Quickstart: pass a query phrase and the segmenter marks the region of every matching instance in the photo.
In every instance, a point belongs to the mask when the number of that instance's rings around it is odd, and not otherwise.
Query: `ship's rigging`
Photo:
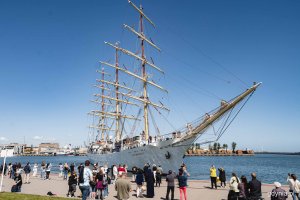
[[[153,98],[157,96],[157,92],[152,96],[150,91],[159,91],[162,93],[169,93],[164,87],[155,81],[152,76],[159,74],[164,75],[162,68],[155,64],[153,58],[146,56],[145,45],[152,48],[159,53],[161,50],[152,40],[146,36],[144,29],[144,23],[148,23],[155,28],[155,24],[151,20],[144,12],[142,6],[138,7],[129,0],[129,3],[139,15],[139,26],[138,30],[128,25],[124,24],[124,28],[138,38],[139,46],[137,53],[127,49],[119,43],[105,42],[105,44],[114,49],[114,62],[100,61],[102,67],[102,71],[97,71],[100,75],[95,86],[97,90],[92,101],[97,107],[88,114],[93,116],[93,124],[90,128],[97,131],[97,135],[92,137],[90,143],[89,147],[91,159],[102,162],[110,160],[113,162],[126,162],[130,165],[134,165],[134,160],[139,159],[143,162],[151,162],[164,165],[171,169],[177,165],[187,149],[194,141],[203,136],[207,129],[212,128],[216,139],[220,138],[254,92],[261,83],[256,83],[238,96],[228,101],[222,100],[220,106],[192,122],[188,123],[183,127],[178,129],[174,128],[173,132],[165,134],[160,131],[157,121],[152,111],[154,111],[166,119],[162,112],[171,110],[160,100]],[[120,58],[121,54],[127,56],[139,64],[137,69],[132,65],[125,65]],[[213,142],[204,138],[203,143]],[[154,125],[150,129],[150,120]],[[166,123],[171,124],[168,119]],[[106,66],[109,70],[104,69]],[[233,110],[237,107],[237,111]],[[219,124],[219,128],[215,127]],[[107,73],[109,71],[114,73]]]

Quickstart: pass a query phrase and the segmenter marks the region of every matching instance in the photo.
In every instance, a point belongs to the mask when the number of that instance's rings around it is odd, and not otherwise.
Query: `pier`
[[[68,185],[67,181],[60,177],[56,174],[50,174],[50,180],[42,180],[38,177],[31,177],[30,184],[23,184],[22,186],[21,193],[30,194],[42,195],[46,195],[50,191],[55,194],[59,197],[66,197],[68,189]],[[187,194],[189,200],[198,200],[199,198],[209,200],[209,199],[216,200],[227,199],[229,188],[228,183],[225,188],[210,189],[210,180],[188,180]],[[166,194],[166,190],[167,190],[165,178],[163,177],[161,187],[155,187],[155,196],[151,199],[157,200],[164,199]],[[269,199],[269,192],[271,192],[274,187],[272,184],[262,184],[262,194],[265,199]],[[13,180],[5,176],[4,178],[4,182],[3,192],[9,192],[13,184],[15,184]],[[109,195],[105,200],[116,200],[116,192],[112,183],[109,187]],[[131,182],[132,192],[130,192],[131,199],[135,199],[136,189],[136,184],[133,182]],[[179,193],[178,184],[176,180],[175,193],[175,199],[179,199]],[[77,185],[76,197],[80,195],[80,191]],[[288,186],[284,185],[283,188],[288,192]],[[1,198],[1,192],[0,194],[0,200]],[[291,197],[287,198],[291,200]],[[128,179],[131,180],[130,176]]]

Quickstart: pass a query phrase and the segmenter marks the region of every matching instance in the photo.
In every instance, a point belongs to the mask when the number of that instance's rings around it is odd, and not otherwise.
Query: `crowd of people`
[[[109,168],[107,164],[102,166],[97,163],[91,165],[89,160],[75,167],[75,163],[67,164],[69,163],[59,164],[59,177],[67,181],[68,186],[67,197],[75,197],[76,188],[79,187],[82,199],[85,200],[88,198],[93,199],[105,199],[109,194],[108,185],[113,184],[119,200],[124,200],[129,199],[132,188],[132,183],[136,183],[136,194],[134,194],[137,198],[142,197],[153,198],[155,195],[155,187],[159,187],[164,179],[167,184],[165,200],[174,199],[174,192],[176,187],[175,180],[177,179],[180,196],[180,200],[187,200],[187,180],[190,175],[187,170],[186,165],[182,164],[177,173],[171,170],[164,173],[161,166],[146,164],[141,168],[134,166],[129,170],[132,175],[131,180],[127,177],[128,173],[128,169],[127,165],[113,165]],[[41,180],[49,180],[52,164],[43,161],[39,166],[36,162],[32,167],[29,162],[23,166],[19,163],[10,163],[4,166],[0,166],[0,173],[15,180],[15,184],[12,188],[12,192],[21,192],[22,184],[30,184],[30,176],[32,171],[32,176],[37,177],[39,172]],[[239,178],[236,173],[232,173],[229,182],[227,182],[229,187],[228,200],[262,200],[261,182],[257,178],[256,173],[251,173],[251,179],[249,182],[244,174]],[[300,200],[300,184],[295,174],[288,174],[287,181],[289,187],[289,191],[284,190],[279,182],[274,182],[274,189],[269,194],[271,200],[286,200],[289,195],[295,200]],[[226,173],[223,167],[217,168],[212,164],[210,171],[211,189],[216,189],[220,187],[226,188]],[[217,183],[221,183],[219,187]]]
[[[229,182],[229,187],[228,200],[262,200],[262,193],[261,186],[262,186],[261,182],[257,179],[257,175],[253,172],[251,175],[251,179],[248,183],[246,176],[242,175],[239,179],[236,173],[232,173]],[[274,182],[274,188],[269,194],[271,200],[286,200],[290,194],[293,200],[300,200],[300,183],[297,179],[296,174],[288,174],[287,182],[289,185],[289,191],[285,191],[281,186],[280,182]],[[217,176],[217,169],[213,164],[210,169],[211,189],[217,189],[217,181],[221,182],[220,183],[220,187],[226,187],[226,174],[224,168],[218,168],[219,176]]]

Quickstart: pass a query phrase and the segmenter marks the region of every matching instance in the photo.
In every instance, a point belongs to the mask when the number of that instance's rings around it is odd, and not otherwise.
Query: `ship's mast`
[[[118,49],[116,49],[115,54],[115,84],[116,82],[115,89],[116,107],[116,122],[115,139],[116,141],[120,141],[121,137],[120,130],[120,109],[119,92],[119,72],[118,67],[119,69],[118,58]]]
[[[137,106],[143,108],[144,116],[144,126],[145,140],[149,140],[149,118],[148,114],[149,110],[149,106],[169,111],[170,110],[160,103],[155,103],[149,100],[148,93],[148,85],[159,89],[164,92],[168,91],[161,86],[152,81],[148,80],[148,74],[147,76],[146,66],[156,70],[161,73],[165,73],[161,69],[152,62],[146,59],[145,52],[145,42],[153,47],[159,51],[160,51],[160,48],[144,35],[144,18],[154,27],[155,27],[154,23],[144,14],[142,10],[142,6],[139,8],[130,1],[129,2],[135,10],[139,12],[139,31],[134,30],[133,28],[125,24],[124,23],[124,27],[136,35],[141,40],[140,45],[141,51],[141,55],[136,54],[126,49],[119,47],[119,44],[113,44],[109,42],[104,43],[116,49],[115,63],[114,65],[106,62],[101,61],[101,64],[114,68],[116,76],[115,78],[115,82],[111,82],[102,80],[97,80],[107,84],[115,86],[115,98],[107,96],[103,97],[110,100],[116,101],[116,108],[115,112],[107,112],[95,113],[98,114],[103,114],[107,116],[114,116],[116,121],[115,140],[120,141],[122,136],[121,129],[121,119],[141,120],[134,116],[122,115],[121,112],[121,104],[127,104]],[[119,84],[119,71],[120,71],[134,77],[142,82],[143,87],[142,96],[136,96],[131,93],[136,91],[126,86]],[[118,52],[120,52],[136,59],[141,62],[141,76],[135,73],[125,67],[125,68],[119,66],[118,56]],[[135,101],[139,101],[141,103],[139,105],[126,99],[128,98]],[[121,92],[119,89],[124,90],[128,92]],[[123,97],[127,97],[124,100]]]
[[[147,81],[146,66],[145,59],[146,61],[145,55],[144,40],[145,39],[141,38],[141,58],[143,59],[141,62],[142,72],[142,76],[144,80],[143,83],[143,96],[144,102],[143,106],[144,114],[144,126],[145,140],[148,141],[149,135],[149,125],[148,110],[148,106],[147,99],[148,101],[147,86]],[[143,16],[140,12],[140,32],[143,36]],[[140,4],[140,10],[142,10],[142,6]]]
[[[102,112],[105,112],[105,100],[103,96],[104,96],[104,82],[102,82],[101,87],[102,87],[101,90],[102,97],[100,98],[102,99],[101,102],[101,108]],[[104,130],[105,123],[104,125],[105,116],[103,114],[101,117],[101,138],[102,142],[104,139],[105,128]],[[102,80],[104,80],[105,76],[104,78],[105,74],[104,69],[103,67],[101,72],[102,74]]]

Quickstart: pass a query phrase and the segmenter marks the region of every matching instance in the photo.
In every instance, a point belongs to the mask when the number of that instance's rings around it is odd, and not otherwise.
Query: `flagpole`
[[[0,188],[0,192],[2,192],[3,181],[4,173],[5,166],[7,154],[8,149],[6,149],[5,152],[5,154],[3,166],[1,179]]]

